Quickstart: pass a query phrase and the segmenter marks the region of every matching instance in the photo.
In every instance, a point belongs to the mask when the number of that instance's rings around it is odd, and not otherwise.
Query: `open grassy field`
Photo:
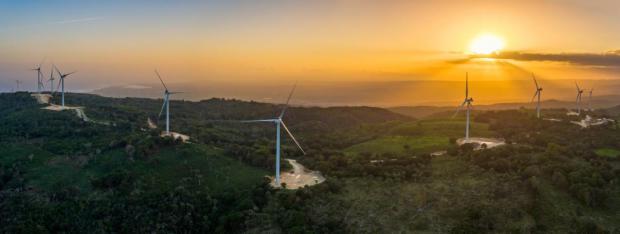
[[[598,156],[605,157],[615,159],[619,157],[620,155],[620,150],[609,148],[599,148],[601,149],[597,149],[594,151]]]
[[[347,154],[369,152],[379,154],[389,153],[392,154],[402,154],[407,152],[424,153],[430,153],[435,151],[444,150],[450,146],[450,138],[456,139],[463,137],[464,133],[465,122],[461,120],[438,120],[424,120],[413,122],[405,122],[392,127],[391,128],[388,135],[354,145],[344,150]],[[494,133],[488,129],[488,124],[471,122],[471,136],[480,137],[493,137]]]
[[[380,154],[388,153],[393,154],[403,154],[409,151],[429,153],[435,151],[444,149],[449,146],[449,137],[431,136],[421,136],[417,137],[403,136],[386,136],[376,139],[352,146],[346,149],[345,152],[350,153],[357,153],[368,152]]]
[[[420,120],[422,121],[404,123],[391,129],[391,133],[396,135],[417,136],[435,136],[451,138],[459,138],[464,136],[465,128],[465,123],[464,119],[437,119],[435,120]],[[471,122],[470,133],[472,137],[493,137],[494,133],[489,130],[488,124],[484,123]]]

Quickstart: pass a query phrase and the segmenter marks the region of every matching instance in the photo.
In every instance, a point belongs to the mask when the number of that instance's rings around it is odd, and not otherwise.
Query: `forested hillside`
[[[171,102],[171,130],[192,136],[188,143],[160,136],[162,121],[157,119],[163,100],[132,98],[116,99],[84,94],[68,94],[68,105],[83,106],[85,113],[95,122],[86,122],[76,117],[73,111],[56,112],[42,109],[28,93],[5,94],[0,97],[0,232],[93,232],[300,233],[592,233],[620,232],[620,158],[620,133],[617,123],[583,128],[569,122],[577,117],[567,117],[562,110],[545,110],[546,116],[563,119],[559,122],[536,119],[530,110],[475,111],[472,127],[473,136],[504,138],[508,145],[476,151],[472,144],[456,145],[455,141],[463,135],[463,116],[452,119],[442,115],[417,120],[379,108],[365,107],[292,107],[284,119],[308,153],[303,156],[284,135],[283,158],[294,158],[311,170],[318,170],[327,178],[326,182],[297,190],[273,189],[265,176],[273,176],[275,130],[273,125],[241,123],[237,120],[271,118],[279,114],[281,106],[263,103],[216,99],[194,102],[175,100]],[[594,117],[618,117],[614,112],[602,110],[588,113]],[[155,129],[148,128],[147,117],[161,126]],[[446,151],[444,155],[429,156],[436,151]]]

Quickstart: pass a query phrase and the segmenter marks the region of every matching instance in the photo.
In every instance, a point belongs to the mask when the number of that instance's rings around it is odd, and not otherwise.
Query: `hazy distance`
[[[351,106],[364,105],[385,107],[430,105],[445,106],[455,106],[463,97],[464,82],[458,81],[413,81],[369,82],[315,81],[299,83],[294,105],[319,106],[335,106],[344,105]],[[288,82],[279,84],[255,82],[248,82],[241,84],[234,82],[210,82],[206,84],[173,83],[169,85],[171,89],[184,91],[188,93],[176,95],[173,99],[200,100],[216,97],[221,98],[232,98],[244,100],[252,100],[260,102],[281,103],[286,99],[287,92],[294,83]],[[503,103],[529,103],[535,90],[532,80],[511,80],[509,81],[476,81],[470,82],[470,90],[475,105]],[[94,90],[93,93],[115,97],[140,97],[161,98],[161,88],[159,83],[147,83],[149,84],[116,86]],[[580,86],[586,89],[583,100],[587,102],[589,88],[594,87],[594,101],[599,105],[605,105],[599,101],[610,99],[620,100],[614,91],[620,89],[620,81],[614,80],[580,80]],[[573,102],[576,94],[573,80],[544,80],[540,82],[544,89],[543,101],[552,99],[562,101]]]

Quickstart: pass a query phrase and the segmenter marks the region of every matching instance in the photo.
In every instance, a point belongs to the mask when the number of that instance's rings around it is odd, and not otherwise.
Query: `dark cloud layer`
[[[499,54],[487,55],[473,55],[469,58],[486,58],[509,59],[523,61],[542,61],[565,62],[578,65],[593,66],[597,66],[620,67],[620,50],[618,50],[600,54],[592,53],[561,53],[557,54],[543,53],[536,53],[512,51],[513,52],[503,52]]]

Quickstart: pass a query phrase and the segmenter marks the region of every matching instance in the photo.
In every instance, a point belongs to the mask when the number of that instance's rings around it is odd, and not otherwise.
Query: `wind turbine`
[[[589,92],[588,105],[588,110],[591,111],[593,110],[591,106],[591,101],[593,92],[593,88],[591,88]]]
[[[536,86],[536,90],[531,102],[533,102],[535,98],[537,98],[537,102],[536,109],[537,118],[540,118],[540,105],[541,93],[543,89],[543,88],[539,86],[535,77],[533,73],[532,76]]]
[[[19,80],[15,80],[16,84],[16,88],[15,92],[18,92],[20,87],[21,81]]]
[[[581,89],[580,88],[576,82],[575,83],[577,91],[576,103],[577,107],[578,115],[580,115],[581,111],[581,105],[582,95],[584,91],[585,90]]]
[[[39,94],[42,90],[44,86],[43,81],[43,74],[41,70],[41,66],[44,60],[40,63],[39,63],[37,67],[31,70],[36,71],[37,71],[37,91]]]
[[[257,120],[241,121],[245,123],[262,122],[267,122],[274,123],[276,126],[276,166],[275,184],[277,188],[281,185],[280,180],[280,166],[281,144],[281,137],[280,130],[282,126],[284,129],[304,155],[306,154],[300,144],[293,135],[290,131],[285,124],[282,119],[287,109],[288,109],[290,100],[295,90],[296,84],[291,91],[286,102],[286,103],[281,112],[280,115],[275,118],[271,119],[263,119]]]
[[[50,79],[47,81],[50,81],[50,95],[53,95],[54,89],[53,90],[54,85],[54,81],[55,79],[53,75],[54,74],[54,70],[55,66],[53,64],[51,70],[50,75]]]
[[[473,103],[473,98],[469,97],[468,88],[468,73],[466,73],[466,78],[465,97],[463,103],[458,107],[455,113],[452,117],[453,118],[457,115],[462,108],[466,105],[466,110],[467,112],[466,119],[465,142],[469,140],[470,116],[471,106],[472,101]]]
[[[163,103],[162,108],[160,111],[159,116],[160,118],[164,110],[164,107],[166,110],[166,135],[170,134],[169,133],[169,107],[170,95],[182,93],[183,92],[170,92],[163,81],[163,80],[157,70],[155,70],[155,72],[162,84],[165,89]]]
[[[57,67],[54,67],[56,70],[59,76],[60,81],[59,82],[59,86],[61,86],[61,104],[63,108],[65,105],[65,93],[64,89],[65,85],[65,78],[72,74],[76,72],[77,71],[74,71],[70,73],[62,74]],[[58,91],[58,86],[57,89]]]

